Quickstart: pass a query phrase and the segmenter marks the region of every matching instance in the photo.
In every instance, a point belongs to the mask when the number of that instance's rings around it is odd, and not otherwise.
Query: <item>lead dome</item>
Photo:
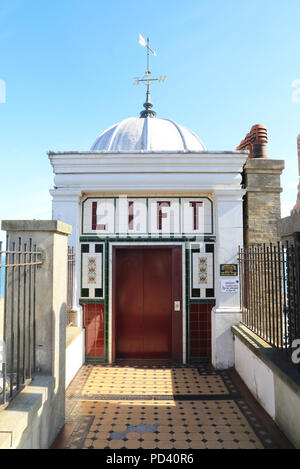
[[[143,118],[128,118],[119,123],[112,126],[103,132],[97,139],[91,148],[91,151],[104,152],[128,152],[143,151],[147,152],[176,151],[184,151],[188,152],[192,151],[199,152],[206,150],[204,145],[197,135],[188,129],[171,120],[148,117]]]

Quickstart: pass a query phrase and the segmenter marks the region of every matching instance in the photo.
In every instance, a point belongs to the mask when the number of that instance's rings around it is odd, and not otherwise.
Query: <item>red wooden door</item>
[[[172,248],[136,248],[134,249],[118,249],[116,256],[115,314],[116,344],[116,358],[172,358],[172,322],[173,302],[172,279]]]

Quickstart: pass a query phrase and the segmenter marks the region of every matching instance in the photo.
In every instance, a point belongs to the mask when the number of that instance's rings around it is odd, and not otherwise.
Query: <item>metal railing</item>
[[[300,337],[300,243],[299,236],[295,236],[295,243],[285,243],[253,245],[247,248],[239,249],[240,290],[242,313],[242,322],[252,331],[265,341],[277,349],[283,351],[291,358]],[[293,362],[296,366],[300,369],[299,364]]]
[[[67,322],[66,320],[67,327],[70,326],[74,325],[75,320],[75,314],[73,308],[74,293],[75,263],[75,256],[74,247],[68,247],[68,257],[67,280]]]
[[[0,332],[2,371],[0,375],[0,405],[3,405],[12,399],[31,379],[36,367],[36,272],[37,266],[42,264],[40,258],[41,254],[30,238],[28,243],[23,243],[20,237],[17,243],[10,242],[7,235],[6,242],[6,250],[2,249],[2,242],[0,242],[0,293],[3,293],[2,302],[3,307],[0,316],[1,325]],[[2,324],[3,329],[1,334]]]

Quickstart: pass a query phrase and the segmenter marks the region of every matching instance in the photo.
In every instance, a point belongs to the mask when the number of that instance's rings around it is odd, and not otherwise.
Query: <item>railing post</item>
[[[295,260],[295,281],[296,279],[295,286],[295,306],[294,304],[296,319],[295,317],[296,327],[296,339],[300,339],[300,232],[295,232],[293,236],[294,238]]]
[[[74,283],[75,275],[74,277],[75,263],[75,258],[74,247],[68,246],[68,255],[67,262],[68,266],[67,275],[67,326],[71,325],[75,326],[78,318],[75,318],[76,313],[74,311]]]

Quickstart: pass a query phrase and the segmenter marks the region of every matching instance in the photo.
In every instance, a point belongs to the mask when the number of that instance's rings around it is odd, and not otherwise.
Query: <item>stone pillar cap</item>
[[[1,229],[5,231],[13,231],[44,232],[53,232],[68,235],[72,234],[72,226],[63,222],[59,220],[2,220]]]

